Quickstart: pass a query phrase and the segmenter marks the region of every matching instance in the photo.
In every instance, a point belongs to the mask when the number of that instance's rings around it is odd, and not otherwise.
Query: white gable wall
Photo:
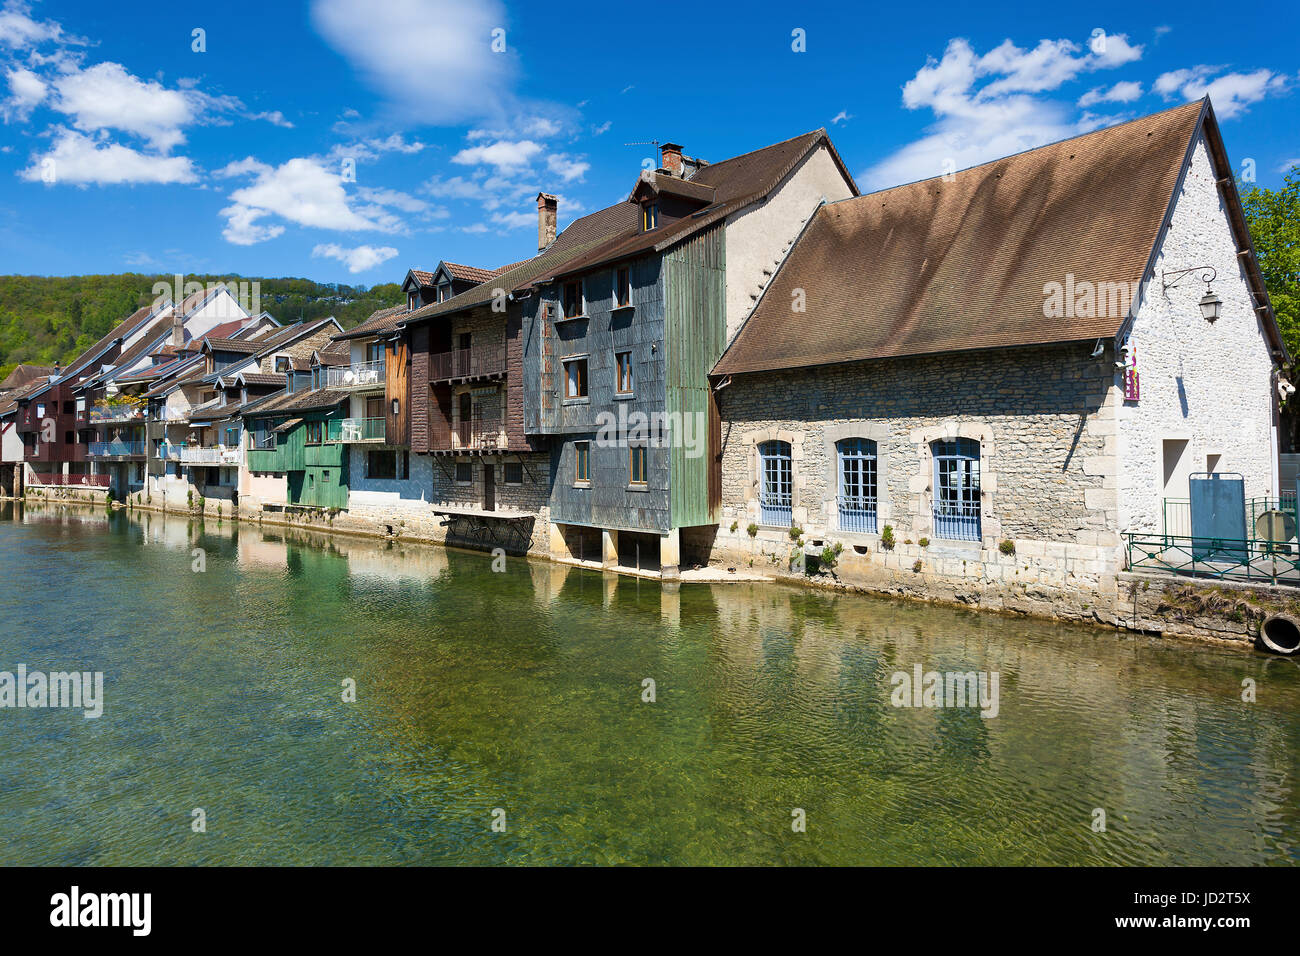
[[[1187,474],[1206,471],[1218,455],[1214,471],[1244,474],[1246,497],[1276,495],[1276,440],[1270,347],[1254,306],[1210,157],[1202,136],[1196,145],[1155,265],[1154,276],[1136,316],[1129,342],[1136,346],[1141,398],[1135,402],[1123,402],[1121,375],[1115,376],[1119,392],[1117,438],[1119,527],[1120,531],[1161,531],[1163,498],[1188,498]],[[1163,291],[1160,274],[1206,264],[1218,270],[1212,287],[1223,302],[1219,319],[1212,324],[1203,319],[1198,305],[1206,287],[1195,274],[1183,278],[1175,288]]]
[[[754,306],[756,297],[771,276],[763,274],[765,269],[773,273],[788,244],[792,241],[823,198],[833,201],[849,197],[853,191],[823,143],[803,159],[765,200],[727,218],[726,225],[726,301],[727,341],[728,345]]]

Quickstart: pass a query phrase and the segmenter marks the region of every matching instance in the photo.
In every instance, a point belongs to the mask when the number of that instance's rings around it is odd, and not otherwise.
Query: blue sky
[[[932,176],[1210,94],[1234,164],[1272,186],[1300,153],[1300,4],[1251,4],[1234,17],[1200,0],[1153,9],[1130,3],[1008,5],[716,3],[671,7],[623,3],[501,3],[496,0],[315,0],[311,2],[0,2],[0,273],[73,274],[129,271],[294,276],[364,285],[400,280],[407,269],[449,260],[488,268],[527,257],[536,249],[536,192],[559,193],[561,223],[626,197],[655,140],[681,142],[687,154],[713,161],[825,126],[863,191]]]

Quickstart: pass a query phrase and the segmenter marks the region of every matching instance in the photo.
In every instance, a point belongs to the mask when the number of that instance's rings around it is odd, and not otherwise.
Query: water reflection
[[[11,755],[0,768],[0,816],[7,862],[165,862],[1164,863],[1296,863],[1296,775],[1300,768],[1300,668],[1292,661],[1043,622],[758,584],[661,586],[545,562],[511,557],[497,573],[490,555],[209,519],[0,505],[0,563],[9,586],[0,598],[5,660],[102,668],[108,677],[106,716],[91,723],[55,712],[5,712]],[[890,705],[891,675],[921,663],[927,670],[999,673],[1000,714],[984,720],[975,709],[901,709]],[[219,836],[202,842],[187,837],[188,811],[203,804]],[[493,807],[508,810],[507,834],[487,829]],[[791,808],[808,811],[808,833],[790,832]],[[1258,704],[1240,701],[1242,679],[1258,681]],[[357,704],[340,702],[343,679],[357,681]],[[1095,808],[1107,811],[1107,833],[1090,830]],[[644,679],[655,681],[656,702],[642,702]],[[69,773],[94,784],[69,791]]]

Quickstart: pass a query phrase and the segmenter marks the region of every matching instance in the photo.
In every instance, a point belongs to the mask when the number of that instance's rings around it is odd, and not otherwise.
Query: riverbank
[[[1028,575],[1010,587],[1020,589],[1025,600],[1008,600],[1006,583],[988,593],[978,580],[948,581],[903,569],[904,560],[882,563],[864,575],[841,576],[835,568],[818,567],[812,572],[781,566],[777,553],[756,552],[765,559],[760,571],[753,568],[755,554],[730,556],[733,560],[685,569],[676,580],[661,580],[655,572],[570,558],[531,548],[512,555],[656,581],[671,589],[681,583],[737,583],[768,582],[869,597],[886,597],[1007,616],[1074,622],[1113,632],[1137,632],[1175,640],[1223,645],[1243,650],[1261,649],[1258,627],[1269,614],[1280,613],[1300,617],[1300,590],[1284,586],[1254,585],[1142,573],[1117,573],[1112,602],[1092,604],[1073,595],[1069,601],[1054,604],[1052,592]],[[480,541],[457,535],[435,521],[395,519],[379,525],[369,517],[312,509],[271,511],[231,508],[229,500],[211,499],[187,511],[160,507],[132,498],[128,503],[112,502],[114,509],[286,528],[381,541],[399,541],[424,546],[487,550]],[[104,496],[86,498],[65,494],[38,498],[35,503],[104,508]],[[1007,565],[1015,572],[1015,555],[1004,555]],[[857,565],[866,566],[856,554]]]

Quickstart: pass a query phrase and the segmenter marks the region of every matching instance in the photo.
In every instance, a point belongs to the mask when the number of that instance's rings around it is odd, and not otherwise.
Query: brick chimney
[[[539,193],[537,198],[538,216],[538,251],[544,250],[556,238],[557,230],[558,196],[544,193]]]
[[[174,307],[173,314],[170,345],[178,349],[183,348],[185,342],[184,337],[183,319],[179,308]]]
[[[661,167],[665,173],[681,178],[683,171],[682,147],[678,144],[667,142],[661,145]]]

